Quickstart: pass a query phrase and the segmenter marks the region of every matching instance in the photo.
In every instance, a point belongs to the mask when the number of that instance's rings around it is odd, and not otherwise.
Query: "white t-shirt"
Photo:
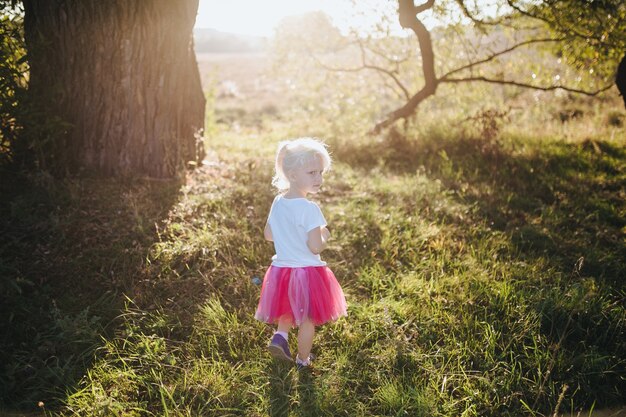
[[[323,266],[327,264],[317,255],[311,252],[307,245],[308,232],[314,228],[327,225],[325,218],[317,204],[304,198],[298,198],[288,199],[279,194],[273,201],[268,220],[271,230],[276,253],[272,258],[272,266],[284,267]]]

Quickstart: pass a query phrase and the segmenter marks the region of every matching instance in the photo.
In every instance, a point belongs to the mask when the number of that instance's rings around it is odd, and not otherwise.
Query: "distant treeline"
[[[213,29],[204,28],[194,29],[194,35],[195,51],[199,53],[225,53],[248,52],[257,52],[263,50],[267,42],[266,38],[250,36],[221,32]]]

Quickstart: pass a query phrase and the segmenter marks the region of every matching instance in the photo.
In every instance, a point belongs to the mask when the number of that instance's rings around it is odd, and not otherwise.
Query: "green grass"
[[[423,127],[405,135],[394,131],[385,137],[355,140],[328,137],[336,163],[318,199],[333,230],[333,242],[324,255],[343,285],[349,304],[349,317],[319,329],[313,350],[320,356],[311,375],[273,362],[264,349],[272,329],[252,319],[260,291],[250,278],[262,275],[274,250],[261,236],[273,192],[270,186],[273,153],[277,141],[293,134],[293,127],[265,131],[218,132],[209,142],[211,161],[180,182],[93,180],[55,181],[44,177],[26,178],[23,186],[6,187],[2,207],[2,232],[8,239],[0,251],[5,298],[2,350],[9,353],[0,375],[5,406],[35,409],[37,401],[45,401],[46,414],[148,416],[255,415],[521,416],[620,405],[625,401],[625,331],[626,221],[626,141],[608,137],[568,139],[506,130],[494,140],[481,139],[471,131]]]

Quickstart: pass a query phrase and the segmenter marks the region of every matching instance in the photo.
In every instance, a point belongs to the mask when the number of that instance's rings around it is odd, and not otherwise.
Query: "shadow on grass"
[[[354,167],[368,169],[382,163],[390,172],[398,174],[413,174],[421,166],[431,178],[440,180],[445,187],[455,193],[463,202],[476,205],[479,217],[490,229],[506,232],[519,257],[532,259],[543,257],[562,273],[592,276],[618,288],[625,284],[621,278],[626,275],[626,242],[620,237],[625,226],[626,151],[607,141],[586,141],[576,144],[562,142],[526,143],[523,137],[504,145],[495,140],[489,141],[459,135],[455,137],[433,136],[411,140],[392,130],[382,142],[335,149],[335,156]]]
[[[494,263],[507,263],[512,285],[529,299],[523,300],[540,319],[540,332],[552,346],[550,367],[542,381],[575,381],[578,385],[576,394],[588,408],[596,401],[600,404],[613,405],[623,396],[624,381],[612,367],[623,365],[623,347],[622,310],[626,270],[626,242],[622,236],[626,224],[626,150],[609,141],[587,139],[578,143],[530,138],[487,141],[462,135],[442,136],[434,135],[413,140],[392,131],[383,141],[335,150],[335,156],[357,169],[368,170],[377,165],[393,175],[410,175],[421,171],[431,179],[439,181],[455,201],[474,208],[470,217],[461,218],[442,212],[431,213],[428,221],[447,224],[458,229],[468,246],[480,247],[482,241],[491,236],[503,236],[506,243]],[[558,369],[555,363],[557,357],[573,358],[571,367]],[[483,306],[469,307],[479,312],[481,308],[495,308],[493,299],[484,299]]]
[[[298,415],[305,416],[319,416],[324,414],[320,408],[320,400],[318,396],[315,384],[315,375],[309,370],[303,370],[298,373],[299,381],[298,385],[299,399],[300,397],[299,411]]]
[[[0,314],[3,318],[0,325],[0,350],[3,354],[0,370],[0,406],[35,411],[40,400],[50,407],[78,382],[92,362],[95,349],[102,344],[102,337],[112,328],[111,324],[124,308],[124,294],[131,294],[139,279],[149,250],[156,240],[155,225],[162,221],[177,200],[181,183],[143,180],[124,181],[116,180],[55,180],[43,174],[24,176],[19,174],[3,172],[0,190],[0,277]]]
[[[280,363],[273,360],[265,372],[269,376],[270,394],[270,400],[269,415],[273,417],[281,417],[290,415],[307,416],[317,416],[322,415],[315,385],[315,376],[309,370],[299,371],[295,370],[292,364]],[[295,378],[297,378],[297,382],[293,383]]]
[[[85,409],[108,409],[89,394],[89,389],[100,384],[104,366],[125,367],[118,362],[120,351],[141,377],[141,382],[119,380],[119,384],[129,383],[150,385],[128,401],[145,401],[151,409],[160,410],[161,400],[152,388],[162,383],[162,377],[177,379],[171,361],[181,359],[179,348],[194,330],[198,320],[195,315],[208,299],[218,298],[229,313],[217,311],[220,322],[228,322],[228,331],[240,323],[230,313],[232,306],[242,306],[242,316],[252,317],[259,289],[251,283],[251,276],[261,274],[273,248],[262,240],[263,217],[271,202],[271,193],[250,193],[270,184],[269,170],[264,178],[256,174],[254,163],[247,160],[240,164],[207,166],[198,169],[183,182],[176,181],[81,179],[56,180],[43,175],[2,177],[0,193],[0,230],[3,240],[0,249],[0,313],[7,319],[0,324],[0,350],[4,354],[0,369],[0,407],[38,412],[37,402],[43,401],[47,410],[61,410],[70,396]],[[171,356],[163,358],[158,351],[145,351],[146,342],[170,349]],[[226,343],[219,350],[228,356],[231,346]],[[165,377],[151,372],[156,369],[163,370]],[[234,409],[241,405],[238,399],[230,405]],[[233,400],[240,392],[231,390]],[[280,411],[280,400],[274,409]]]
[[[266,373],[269,377],[270,394],[269,403],[269,415],[273,417],[283,417],[289,415],[294,391],[293,376],[291,372],[292,365],[285,363],[275,361],[271,361]]]

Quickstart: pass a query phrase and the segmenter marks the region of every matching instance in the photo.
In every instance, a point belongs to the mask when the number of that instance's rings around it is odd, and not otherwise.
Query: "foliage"
[[[615,70],[625,46],[623,37],[626,30],[623,4],[604,2],[602,6],[595,5],[595,13],[604,16],[582,18],[585,8],[573,6],[573,2],[536,2],[495,1],[489,4],[451,0],[437,2],[427,15],[417,17],[428,25],[431,39],[421,41],[434,44],[435,77],[426,84],[421,70],[431,59],[419,56],[415,38],[402,31],[395,20],[390,19],[388,11],[391,2],[355,2],[354,7],[365,14],[380,13],[381,21],[366,33],[355,28],[347,33],[328,29],[328,24],[319,25],[319,36],[301,35],[286,24],[277,31],[275,47],[279,57],[277,61],[280,72],[289,74],[294,90],[302,90],[301,83],[320,92],[327,89],[331,103],[352,101],[355,106],[362,106],[364,114],[376,114],[376,130],[412,113],[427,97],[430,102],[435,91],[450,83],[461,86],[455,90],[469,90],[468,84],[474,83],[487,92],[500,86],[510,97],[519,94],[520,87],[536,90],[579,93],[595,96],[610,88],[614,81]],[[345,113],[338,109],[322,105],[330,118],[341,118]],[[380,80],[373,80],[367,73],[377,74]],[[315,94],[316,99],[325,98],[327,94]],[[329,38],[326,33],[336,34]]]
[[[626,8],[622,1],[610,0],[578,0],[572,1],[548,0],[536,2],[521,0],[496,1],[486,4],[461,0],[455,0],[461,11],[461,15],[468,20],[477,28],[485,33],[503,27],[536,36],[546,32],[559,42],[545,44],[547,49],[558,57],[562,57],[581,74],[591,73],[605,84],[611,82],[618,62],[622,58],[626,45]],[[449,2],[443,1],[436,10],[443,16],[455,16],[449,12],[454,9]]]
[[[558,36],[564,36],[568,39],[556,48],[556,53],[563,56],[579,70],[595,72],[600,77],[610,80],[614,77],[617,64],[624,55],[626,48],[626,6],[623,1],[613,0],[577,0],[573,1],[555,0],[547,0],[524,8],[524,2],[512,2],[524,12],[547,24],[551,31]]]
[[[21,131],[21,127],[19,119],[20,113],[20,106],[24,100],[24,94],[27,87],[27,78],[28,66],[24,47],[23,18],[19,10],[7,8],[0,17],[0,164],[4,165],[12,161],[15,155],[15,150]]]
[[[55,140],[69,128],[69,124],[60,118],[49,113],[48,109],[42,107],[38,97],[34,97],[28,92],[29,84],[29,66],[24,35],[24,13],[20,1],[0,2],[2,14],[0,18],[0,145],[0,167],[36,168],[42,170],[48,169],[50,164],[57,156],[53,150]]]

